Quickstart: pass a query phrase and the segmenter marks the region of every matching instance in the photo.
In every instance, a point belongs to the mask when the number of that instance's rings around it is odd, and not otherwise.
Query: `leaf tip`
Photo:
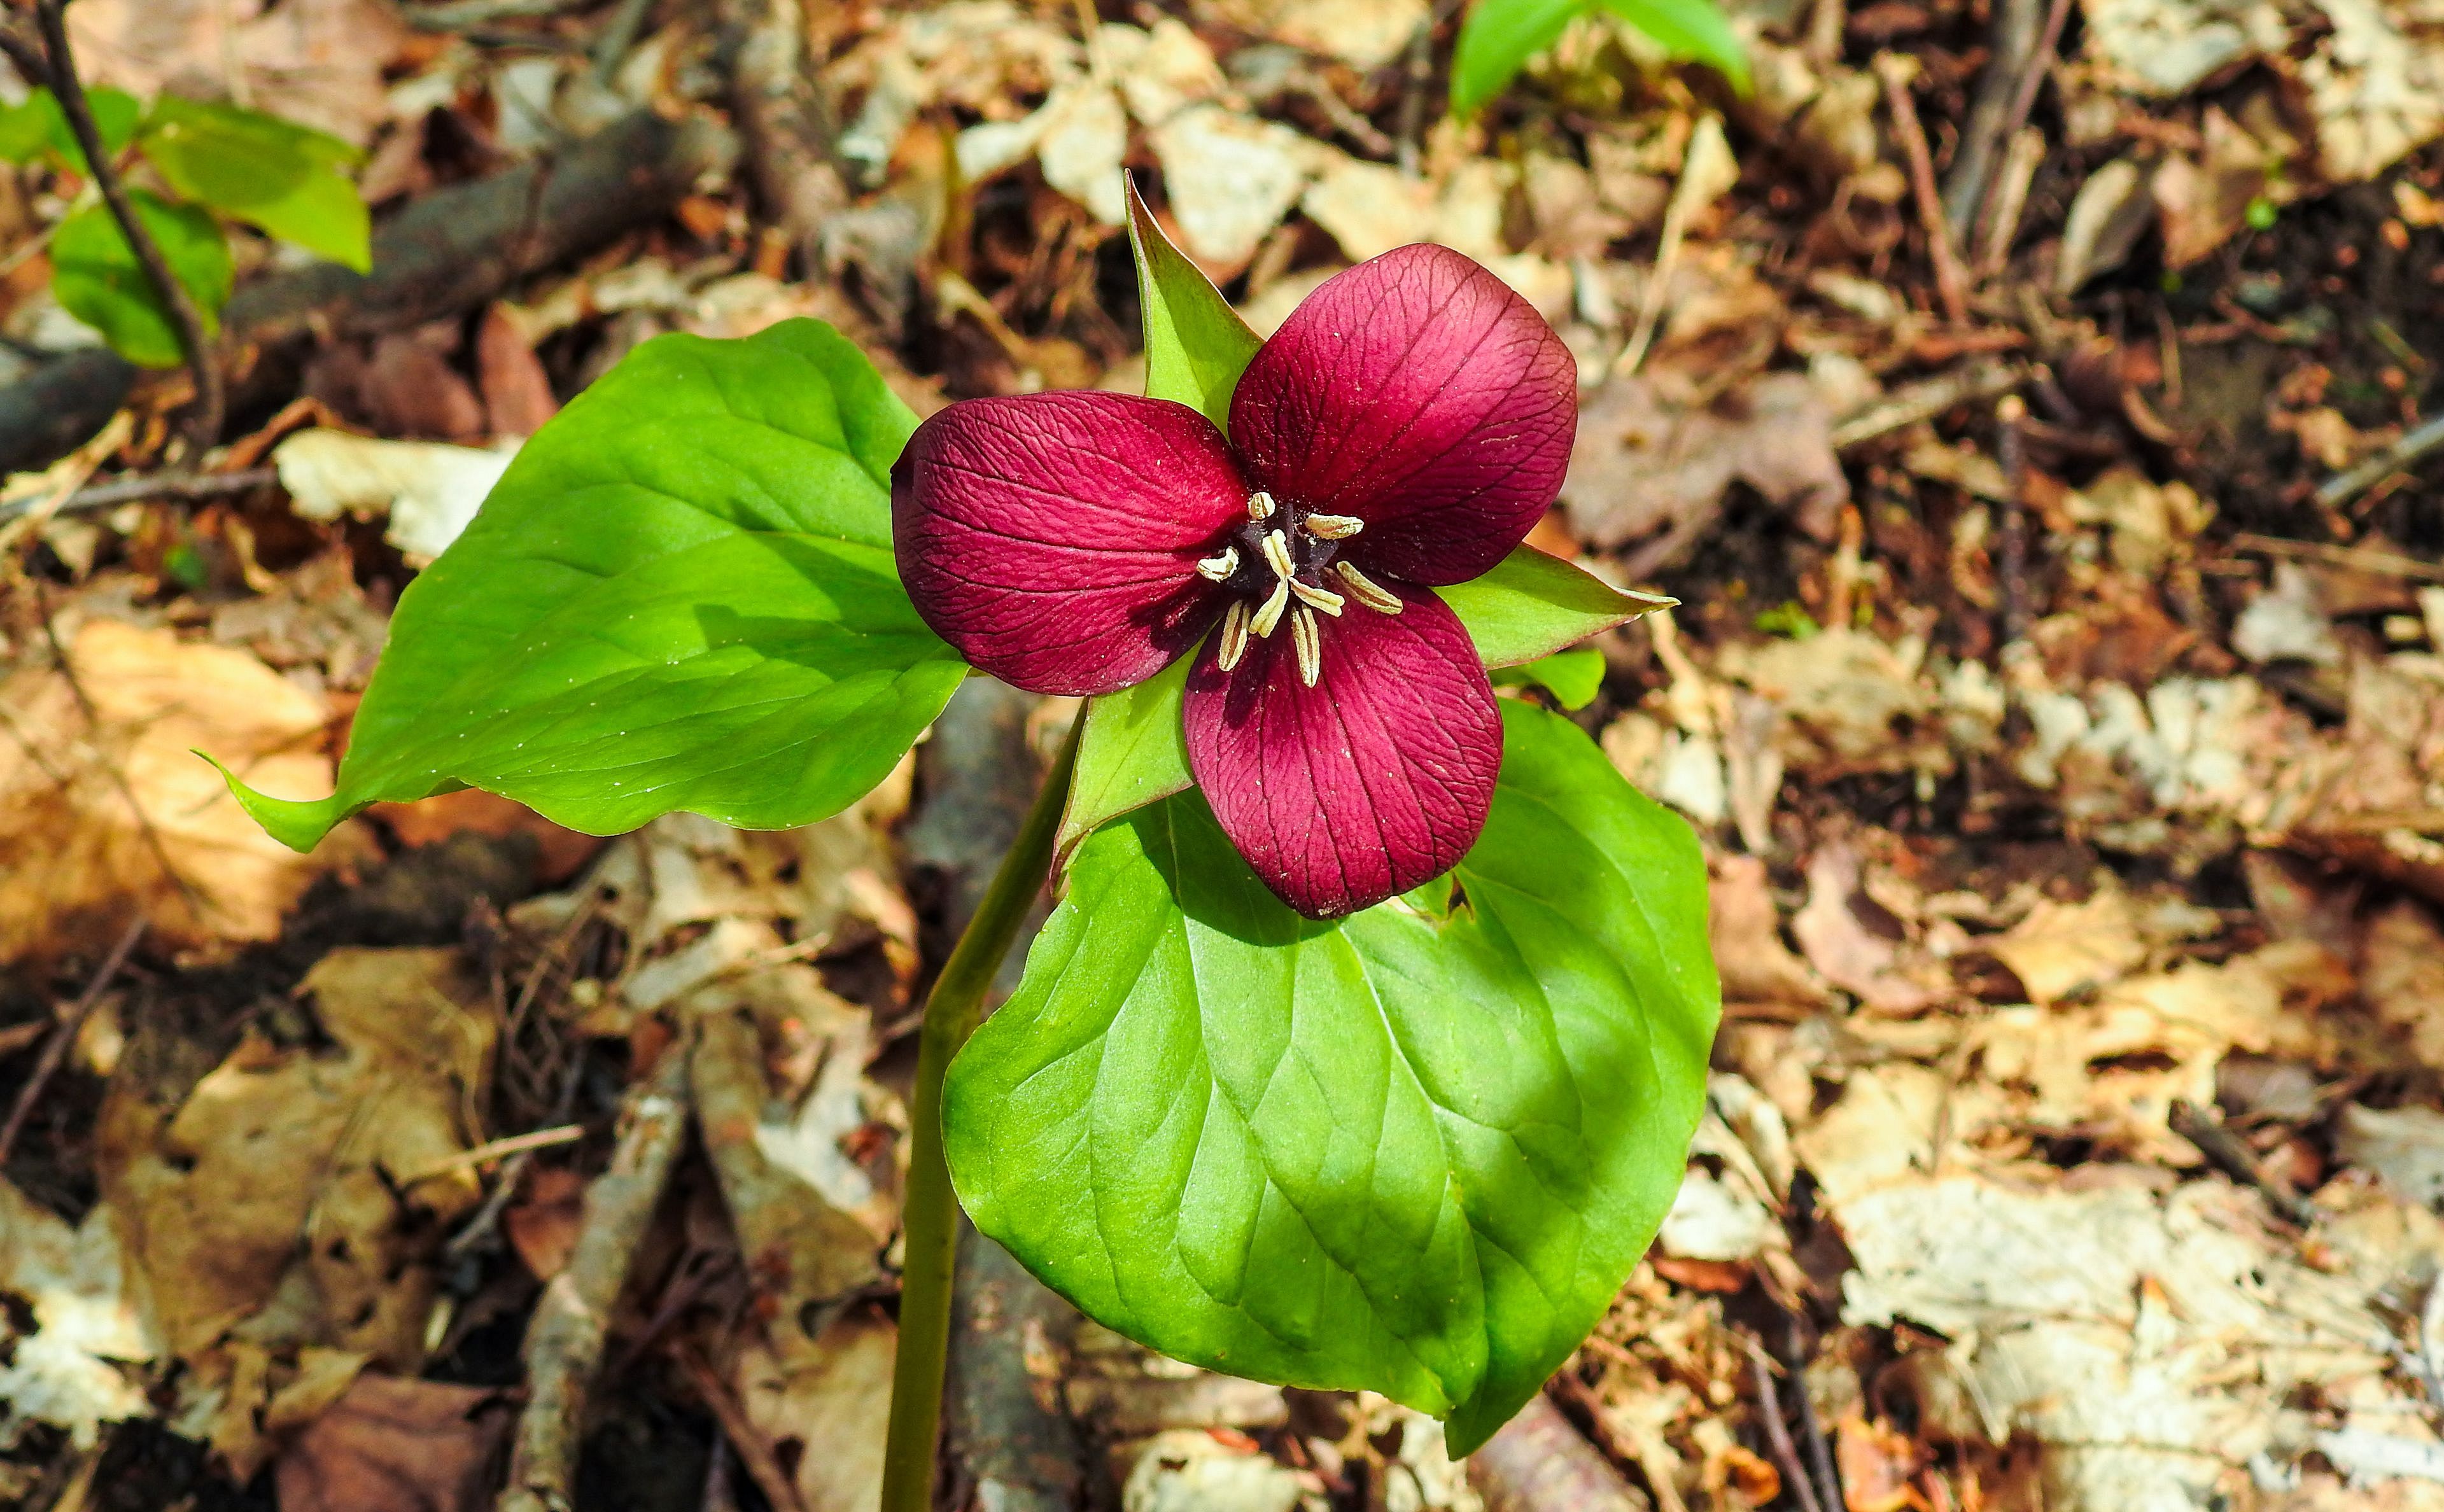
[[[272,798],[255,791],[209,753],[197,748],[192,752],[212,765],[223,778],[233,799],[272,838],[300,854],[309,853],[348,811],[338,795],[320,801],[294,801]]]

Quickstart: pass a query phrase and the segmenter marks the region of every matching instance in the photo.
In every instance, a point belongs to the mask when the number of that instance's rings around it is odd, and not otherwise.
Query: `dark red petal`
[[[1295,310],[1247,367],[1232,400],[1230,433],[1250,482],[1283,499],[1366,521],[1366,529],[1344,550],[1362,569],[1435,585],[1464,581],[1488,570],[1518,544],[1559,493],[1576,427],[1576,361],[1540,315],[1495,276],[1460,253],[1428,244],[1394,249],[1329,279]]]
[[[1250,643],[1244,660],[1229,673],[1219,670],[1217,641],[1209,643],[1190,673],[1183,714],[1191,769],[1233,844],[1268,887],[1298,912],[1318,919],[1344,915],[1426,882],[1453,865],[1475,841],[1490,808],[1501,757],[1501,724],[1486,673],[1457,617],[1432,593],[1388,583],[1408,604],[1397,618],[1355,606],[1321,625],[1321,676],[1313,689],[1300,682],[1289,626]]]
[[[1244,524],[1247,492],[1218,430],[1195,410],[1165,400],[1090,391],[1065,391],[955,402],[919,426],[893,471],[894,538],[899,575],[921,618],[972,664],[1019,688],[1053,694],[1101,694],[1144,680],[1186,652],[1213,623],[1224,600],[1194,569],[1233,522]]]

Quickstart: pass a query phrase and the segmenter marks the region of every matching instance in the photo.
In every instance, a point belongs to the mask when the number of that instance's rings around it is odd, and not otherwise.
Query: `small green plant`
[[[213,332],[232,287],[233,267],[224,222],[236,221],[361,272],[370,267],[369,216],[350,176],[359,153],[337,138],[261,112],[163,94],[147,107],[126,92],[97,87],[86,95],[104,146],[115,161],[134,155],[149,167],[155,183],[127,191],[139,217]],[[54,293],[64,309],[95,328],[125,359],[146,366],[174,367],[185,360],[176,322],[91,182],[93,176],[52,91],[38,87],[18,104],[0,108],[0,158],[21,166],[44,160],[87,182],[50,239]]]
[[[1454,114],[1469,116],[1501,92],[1532,56],[1551,46],[1570,22],[1600,10],[1623,20],[1660,46],[1672,59],[1703,63],[1718,70],[1744,95],[1750,85],[1745,47],[1713,0],[1476,0],[1463,25],[1453,59],[1451,102]]]

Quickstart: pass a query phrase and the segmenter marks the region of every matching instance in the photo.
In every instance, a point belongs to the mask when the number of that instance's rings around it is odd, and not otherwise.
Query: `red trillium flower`
[[[954,403],[919,427],[893,473],[895,534],[901,579],[922,618],[974,666],[1029,691],[1097,696],[1140,682],[1194,650],[1183,711],[1190,767],[1227,834],[1260,878],[1308,917],[1339,917],[1432,879],[1459,859],[1483,828],[1500,764],[1501,728],[1490,683],[1464,625],[1432,590],[1479,577],[1516,548],[1560,490],[1576,425],[1575,360],[1536,311],[1482,267],[1448,249],[1420,244],[1393,250],[1325,281],[1252,357],[1231,398],[1227,438],[1197,410],[1167,400],[1079,390]]]

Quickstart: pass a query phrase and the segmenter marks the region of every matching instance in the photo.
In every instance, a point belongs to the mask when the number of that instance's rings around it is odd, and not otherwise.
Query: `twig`
[[[56,1073],[107,988],[120,973],[147,926],[140,910],[131,920],[101,966],[55,1028],[21,1088],[5,1124],[0,1126],[0,1167],[4,1167],[14,1145],[48,1081]]]
[[[1804,1382],[1795,1398],[1803,1429],[1807,1436],[1810,1465],[1819,1501],[1824,1508],[1843,1508],[1847,1505],[1830,1445],[1815,1411],[1813,1400]],[[1804,1369],[1806,1353],[1801,1318],[1797,1312],[1785,1309],[1787,1352],[1794,1369]]]
[[[1432,72],[1432,42],[1435,22],[1431,12],[1419,21],[1404,50],[1402,92],[1396,125],[1396,162],[1399,175],[1414,179],[1421,175],[1422,141],[1427,90]]]
[[[2321,507],[2335,508],[2397,471],[2403,470],[2444,444],[2444,415],[2438,415],[2411,429],[2379,453],[2327,480],[2316,490],[2315,501]]]
[[[173,322],[195,386],[194,409],[189,416],[186,434],[191,461],[199,461],[219,437],[225,404],[223,385],[201,310],[173,271],[148,229],[142,224],[104,144],[76,69],[63,15],[66,0],[35,0],[35,15],[47,56],[53,94],[83,157],[89,175]]]
[[[452,1171],[487,1164],[517,1154],[574,1142],[583,1137],[585,1131],[582,1125],[565,1124],[492,1140],[396,1174],[393,1179],[401,1187],[408,1187]]]
[[[2043,33],[2036,47],[2026,60],[2003,135],[2004,140],[2012,138],[2027,124],[2050,64],[2054,57],[2071,8],[2071,0],[2050,0]]]
[[[598,38],[592,50],[591,61],[597,79],[608,83],[635,44],[654,0],[622,0]]]
[[[55,515],[114,507],[123,504],[157,499],[196,501],[245,492],[278,482],[275,469],[265,467],[231,472],[199,474],[176,472],[114,480],[79,489],[50,511]],[[38,499],[25,498],[0,503],[0,526],[31,513],[38,506]]]
[[[1944,183],[1942,196],[1948,223],[1956,234],[1966,237],[1987,197],[1999,153],[2016,127],[2011,116],[2023,78],[2037,54],[2047,0],[2004,0],[1994,7],[1990,30],[1991,53],[1981,74]]]
[[[1930,146],[1910,90],[1918,66],[1913,58],[1888,51],[1878,54],[1873,65],[1883,85],[1887,108],[1906,156],[1921,228],[1927,239],[1938,293],[1948,320],[1956,326],[1968,323],[1967,282],[1935,177]]]
[[[436,32],[457,31],[505,20],[549,17],[578,8],[587,0],[445,0],[445,3],[398,7],[400,15],[409,27],[417,30]]]
[[[2257,1154],[2214,1115],[2183,1099],[2175,1099],[2168,1112],[2168,1127],[2198,1148],[2212,1165],[2259,1191],[2281,1217],[2303,1228],[2313,1226],[2320,1215],[2314,1205],[2285,1181],[2268,1172]]]
[[[1838,419],[1830,433],[1832,447],[1841,452],[1935,416],[1958,405],[1991,399],[2016,389],[2028,380],[2029,371],[1999,363],[1972,363],[1890,392]]]
[[[611,1315],[685,1137],[689,1048],[683,1042],[667,1050],[649,1082],[632,1093],[624,1128],[609,1166],[588,1189],[583,1224],[567,1263],[546,1286],[529,1327],[524,1351],[529,1395],[516,1430],[508,1483],[496,1505],[498,1512],[571,1512],[575,1505],[575,1470],[587,1393],[602,1354]]]
[[[1823,1512],[1823,1507],[1802,1464],[1786,1422],[1774,1376],[1774,1364],[1761,1343],[1750,1337],[1742,1337],[1751,1366],[1768,1444],[1787,1483],[1798,1498],[1803,1512]]]
[[[2337,544],[2296,541],[2245,532],[2234,535],[2229,544],[2233,551],[2280,558],[2312,561],[2375,576],[2389,576],[2423,581],[2444,582],[2444,565],[2392,553]]]
[[[692,1345],[680,1340],[669,1348],[704,1407],[717,1422],[730,1447],[776,1512],[806,1512],[794,1482],[783,1468],[770,1439],[756,1427],[730,1389]]]
[[[2004,615],[2002,642],[2007,646],[2025,639],[2030,627],[2027,575],[2026,488],[2027,484],[2026,405],[2016,394],[2005,396],[1996,406],[1999,460],[2006,481],[2000,527],[1998,573],[2002,581]]]

